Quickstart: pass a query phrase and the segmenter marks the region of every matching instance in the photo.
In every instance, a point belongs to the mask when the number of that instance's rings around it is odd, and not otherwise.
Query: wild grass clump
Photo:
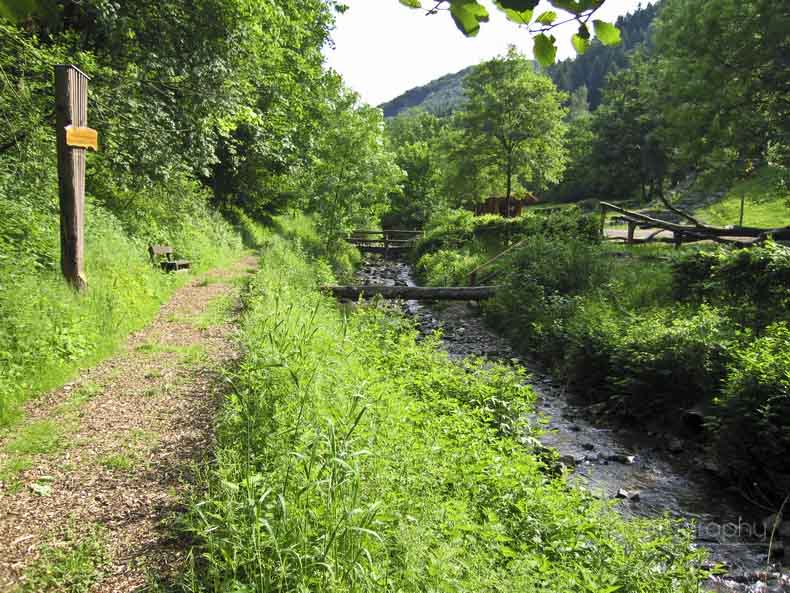
[[[418,342],[412,324],[375,305],[341,309],[316,287],[332,279],[327,264],[310,264],[301,253],[275,237],[264,255],[267,265],[254,278],[244,298],[242,342],[244,354],[220,417],[216,461],[207,471],[204,493],[193,502],[185,526],[193,541],[193,565],[182,586],[189,591],[278,591],[379,592],[393,591],[637,591],[668,592],[697,591],[701,574],[688,532],[667,521],[624,521],[605,503],[566,483],[553,468],[535,458],[521,442],[531,440],[524,414],[533,408],[534,394],[520,374],[504,366],[474,362],[456,366],[431,339]]]

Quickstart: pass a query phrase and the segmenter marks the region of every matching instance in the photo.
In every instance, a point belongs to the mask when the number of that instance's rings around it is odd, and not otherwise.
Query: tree
[[[745,172],[768,157],[790,166],[790,47],[790,12],[772,0],[670,0],[660,15],[656,26],[655,41],[658,59],[653,68],[654,83],[664,98],[662,111],[667,122],[665,142],[675,148],[674,160],[679,167],[708,170],[718,180]]]
[[[512,47],[506,55],[481,64],[466,79],[467,103],[457,122],[460,132],[456,154],[462,153],[465,160],[474,162],[473,172],[493,191],[504,192],[509,204],[514,190],[542,190],[550,183],[559,182],[565,166],[566,154],[564,143],[566,125],[563,120],[565,109],[561,106],[564,96],[547,76],[536,73],[533,64]]]
[[[640,189],[644,201],[663,195],[663,183],[667,167],[667,156],[661,140],[663,123],[660,107],[660,97],[655,92],[653,86],[653,65],[637,54],[632,57],[630,67],[610,76],[604,92],[603,102],[595,113],[592,126],[595,135],[592,164],[596,174],[598,195],[626,196]]]
[[[385,144],[383,118],[379,109],[358,104],[357,94],[341,88],[331,105],[331,116],[317,148],[314,160],[305,171],[303,178],[308,198],[306,209],[316,214],[317,227],[328,248],[351,232],[358,225],[380,216],[387,207],[388,196],[398,191],[404,175],[396,164],[394,155]]]
[[[447,126],[446,121],[424,111],[408,111],[388,121],[386,130],[388,143],[394,153],[397,164],[407,174],[400,191],[396,192],[390,196],[390,208],[383,222],[391,225],[410,228],[421,226],[427,221],[432,213],[442,208],[445,202],[441,187],[443,175],[440,144]]]

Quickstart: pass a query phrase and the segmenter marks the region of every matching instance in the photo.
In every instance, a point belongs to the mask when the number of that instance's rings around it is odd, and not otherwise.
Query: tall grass
[[[205,471],[205,491],[193,501],[184,528],[192,537],[192,568],[182,585],[188,591],[329,591],[333,592],[440,591],[606,591],[697,592],[697,554],[690,549],[688,533],[669,522],[624,522],[606,504],[567,484],[551,463],[538,461],[521,442],[529,443],[532,435],[524,417],[535,397],[521,374],[502,366],[474,363],[457,366],[430,339],[418,342],[411,324],[375,306],[341,309],[316,287],[332,278],[327,263],[310,261],[276,236],[263,256],[266,263],[246,291],[241,340],[245,357],[230,379],[232,387],[219,422],[216,461]]]
[[[40,392],[61,384],[79,368],[87,366],[110,354],[126,334],[142,326],[152,318],[159,306],[177,286],[186,282],[190,275],[168,275],[153,267],[148,260],[147,249],[149,237],[131,236],[119,220],[106,209],[90,200],[87,207],[86,270],[89,287],[84,295],[78,295],[64,283],[57,268],[58,213],[36,204],[30,207],[35,223],[27,222],[35,233],[31,235],[24,234],[13,257],[0,260],[0,368],[0,427],[10,424],[19,415],[21,403]],[[226,222],[206,209],[186,216],[163,237],[172,243],[181,254],[192,259],[197,271],[225,262],[240,253],[241,245],[237,235]],[[17,221],[15,228],[24,233],[23,221]]]

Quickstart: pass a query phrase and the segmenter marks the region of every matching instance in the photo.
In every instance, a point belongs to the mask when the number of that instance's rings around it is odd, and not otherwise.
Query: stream
[[[423,335],[441,329],[443,346],[452,359],[479,356],[524,367],[530,375],[530,383],[537,394],[537,414],[533,421],[546,431],[539,439],[544,445],[557,450],[564,465],[572,469],[572,477],[598,497],[622,499],[617,508],[624,516],[639,517],[669,516],[695,525],[696,545],[708,548],[710,565],[724,566],[725,574],[712,577],[704,585],[708,591],[754,593],[790,592],[790,574],[778,561],[784,553],[782,538],[790,549],[788,523],[775,535],[771,550],[771,566],[767,563],[773,520],[770,511],[751,505],[719,483],[714,473],[704,466],[700,446],[672,436],[614,423],[599,406],[583,405],[562,383],[528,358],[515,352],[505,339],[486,326],[475,304],[457,302],[433,304],[407,301],[397,303],[406,314],[413,317]],[[368,256],[356,276],[360,284],[416,286],[413,271],[407,263]]]

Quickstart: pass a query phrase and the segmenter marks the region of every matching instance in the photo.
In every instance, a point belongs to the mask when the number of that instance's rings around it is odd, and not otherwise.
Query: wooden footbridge
[[[412,248],[419,237],[423,235],[423,231],[415,230],[404,230],[387,229],[383,230],[355,230],[346,241],[367,253],[376,253],[384,255],[385,258],[392,256],[402,255]]]

